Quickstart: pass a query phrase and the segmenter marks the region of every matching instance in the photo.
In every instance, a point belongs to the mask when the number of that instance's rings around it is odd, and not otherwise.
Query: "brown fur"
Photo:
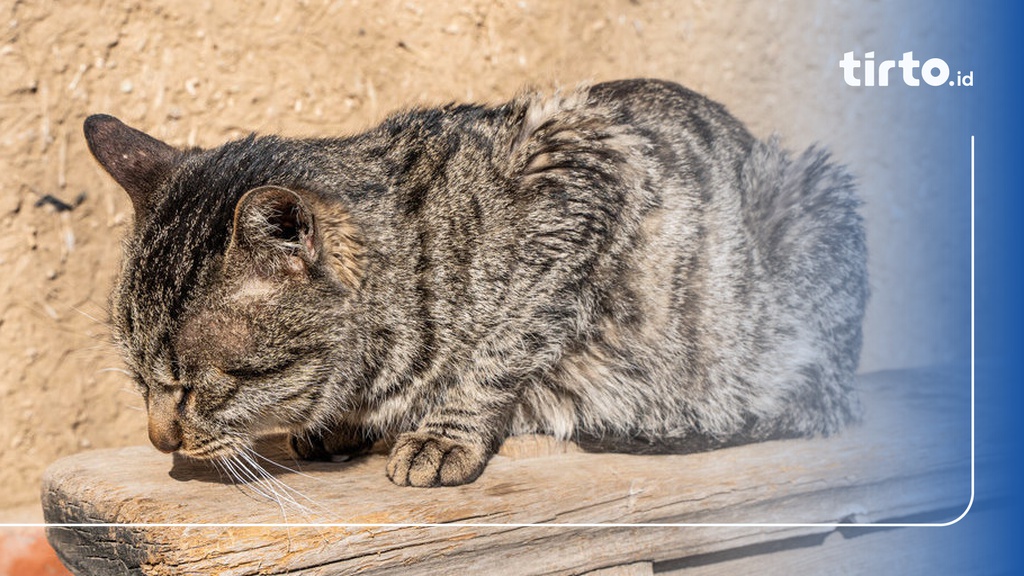
[[[867,294],[864,235],[850,176],[817,147],[792,157],[772,142],[759,142],[720,106],[673,83],[632,80],[598,85],[551,98],[527,92],[500,106],[451,106],[398,113],[370,131],[343,139],[297,140],[254,136],[209,150],[176,150],[104,115],[86,120],[86,137],[99,162],[127,189],[138,214],[113,299],[113,320],[127,363],[147,398],[152,442],[159,448],[201,458],[231,459],[268,431],[287,430],[299,455],[316,458],[361,450],[381,437],[393,442],[386,475],[400,485],[452,485],[473,481],[506,435],[527,432],[709,447],[776,437],[834,433],[858,414],[852,383],[861,344],[861,321]]]

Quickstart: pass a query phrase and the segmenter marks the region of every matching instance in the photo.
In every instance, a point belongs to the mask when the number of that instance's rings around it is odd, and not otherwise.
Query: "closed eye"
[[[188,386],[184,386],[181,390],[181,394],[177,406],[177,411],[180,416],[184,416],[186,412],[187,404],[190,398],[193,394],[193,389]]]
[[[262,365],[242,365],[234,366],[222,369],[223,373],[231,377],[242,380],[260,379],[278,375],[286,371],[297,362],[293,359],[289,359],[276,364]]]

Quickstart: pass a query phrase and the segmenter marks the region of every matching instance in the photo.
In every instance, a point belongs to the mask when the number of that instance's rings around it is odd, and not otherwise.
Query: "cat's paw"
[[[471,444],[421,432],[409,432],[399,436],[390,454],[386,469],[388,477],[397,485],[424,487],[461,485],[471,482],[479,476],[485,467],[488,457],[488,452],[482,444]]]
[[[294,454],[301,459],[310,460],[332,461],[342,457],[352,456],[368,452],[373,445],[373,440],[355,430],[347,427],[322,434],[289,434],[289,444]]]

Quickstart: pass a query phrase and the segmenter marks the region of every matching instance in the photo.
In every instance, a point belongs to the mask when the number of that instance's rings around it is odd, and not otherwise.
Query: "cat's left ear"
[[[142,218],[155,202],[155,194],[182,157],[181,151],[140,131],[126,125],[116,118],[101,114],[89,116],[85,121],[83,128],[89,149],[100,164],[122,187],[128,194],[132,202],[137,218]]]
[[[236,204],[232,237],[226,256],[230,265],[245,264],[261,275],[269,277],[283,273],[292,276],[305,274],[319,258],[321,242],[316,232],[317,228],[312,208],[298,192],[278,186],[264,186],[248,191]]]

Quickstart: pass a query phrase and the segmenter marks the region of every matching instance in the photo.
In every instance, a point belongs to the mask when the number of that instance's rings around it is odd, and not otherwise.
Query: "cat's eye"
[[[178,400],[177,409],[178,414],[183,416],[185,412],[188,400],[189,400],[193,393],[193,388],[189,386],[184,386],[181,390],[180,399]]]
[[[170,371],[171,375],[175,382],[181,381],[181,374],[180,365],[177,359],[176,355],[172,355],[169,362]]]
[[[233,378],[241,380],[246,380],[261,379],[281,374],[290,368],[295,364],[295,360],[289,359],[276,364],[262,365],[240,365],[222,368],[221,372]]]

